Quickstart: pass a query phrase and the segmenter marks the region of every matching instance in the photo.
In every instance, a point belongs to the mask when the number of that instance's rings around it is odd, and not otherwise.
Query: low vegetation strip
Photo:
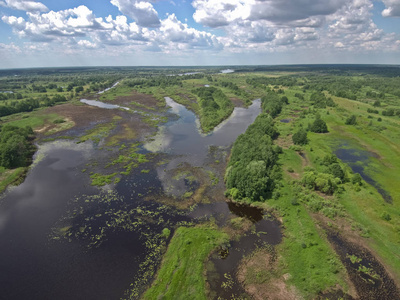
[[[195,90],[194,92],[200,99],[199,103],[200,105],[200,121],[203,129],[206,133],[211,130],[220,123],[224,120],[230,116],[233,111],[234,107],[232,103],[229,99],[221,90],[214,87],[202,87]]]
[[[143,299],[206,299],[206,286],[204,274],[204,262],[212,250],[228,241],[228,236],[217,229],[208,227],[179,227],[176,231],[168,247],[167,253],[165,255],[161,267],[151,288],[144,294]]]

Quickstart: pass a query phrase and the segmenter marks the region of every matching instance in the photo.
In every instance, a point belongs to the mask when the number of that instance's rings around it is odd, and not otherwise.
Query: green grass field
[[[202,227],[179,227],[176,231],[170,242],[167,252],[164,257],[161,267],[156,276],[156,278],[150,289],[144,294],[143,299],[206,299],[206,293],[204,269],[204,263],[211,251],[215,249],[220,245],[228,240],[228,236],[215,228],[200,226]]]

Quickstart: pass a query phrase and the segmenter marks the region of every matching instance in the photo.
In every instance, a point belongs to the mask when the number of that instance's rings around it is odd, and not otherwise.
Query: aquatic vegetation
[[[92,183],[91,184],[95,186],[103,186],[111,183],[113,178],[118,174],[116,172],[111,174],[105,175],[97,173],[92,174],[90,177],[92,179]]]
[[[214,186],[218,184],[219,182],[219,177],[212,171],[206,171],[209,177],[211,182],[211,186]]]
[[[79,138],[79,143],[86,142],[84,141],[91,140],[97,144],[101,141],[100,140],[108,136],[111,130],[112,130],[116,127],[116,123],[114,122],[110,122],[112,123],[105,123],[96,125],[93,129],[87,130],[85,134]]]

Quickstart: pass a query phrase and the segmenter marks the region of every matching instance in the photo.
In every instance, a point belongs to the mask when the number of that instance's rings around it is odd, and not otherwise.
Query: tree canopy
[[[0,137],[0,166],[8,168],[24,167],[28,165],[33,153],[34,147],[32,142],[33,138],[33,132],[31,127],[21,128],[13,126],[7,125],[1,128]]]

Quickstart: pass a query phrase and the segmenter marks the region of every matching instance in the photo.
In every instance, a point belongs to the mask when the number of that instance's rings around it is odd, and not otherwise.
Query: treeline
[[[298,85],[297,76],[282,76],[278,77],[258,77],[250,78],[246,79],[246,83],[254,87],[259,87],[271,85],[276,86],[280,85],[289,87],[293,86]]]
[[[128,79],[124,81],[126,85],[133,88],[138,87],[136,88],[149,87],[159,87],[163,88],[171,86],[177,86],[182,87],[183,85],[182,80],[199,79],[205,78],[205,74],[190,74],[186,75],[178,74],[179,75],[153,76],[149,75],[148,77],[144,77]]]
[[[230,100],[220,89],[213,87],[202,87],[191,91],[195,94],[200,98],[199,102],[200,110],[200,117],[202,126],[204,131],[206,132],[211,130],[225,119],[230,116],[234,108],[234,106]]]
[[[21,93],[5,92],[1,93],[0,94],[0,101],[5,100],[9,100],[22,99],[23,97]]]
[[[274,125],[272,117],[269,114],[263,113],[258,116],[253,124],[249,126],[245,133],[241,134],[235,142],[233,146],[229,163],[225,176],[226,188],[227,186],[226,196],[234,200],[253,201],[263,201],[271,196],[275,188],[278,181],[281,180],[281,173],[280,168],[277,164],[278,156],[282,151],[281,147],[273,145],[273,140],[278,136],[278,132]]]
[[[29,165],[31,161],[35,148],[33,143],[34,135],[32,128],[28,126],[24,128],[20,128],[15,126],[5,125],[0,130],[0,166],[7,168],[25,167]]]
[[[56,95],[50,98],[46,95],[40,99],[30,99],[17,101],[13,101],[4,105],[0,105],[0,117],[2,117],[22,112],[29,112],[37,108],[42,107],[48,107],[60,102],[65,102],[66,100],[65,96]]]
[[[170,86],[178,86],[182,87],[182,77],[178,76],[162,76],[158,77],[146,79],[147,78],[141,78],[129,80],[125,80],[125,84],[130,87],[134,88],[139,87],[137,88],[148,87],[159,87],[164,88]]]
[[[311,94],[310,99],[311,102],[315,108],[326,108],[327,106],[331,107],[335,107],[336,105],[332,99],[331,97],[326,97],[324,93],[318,91]]]

